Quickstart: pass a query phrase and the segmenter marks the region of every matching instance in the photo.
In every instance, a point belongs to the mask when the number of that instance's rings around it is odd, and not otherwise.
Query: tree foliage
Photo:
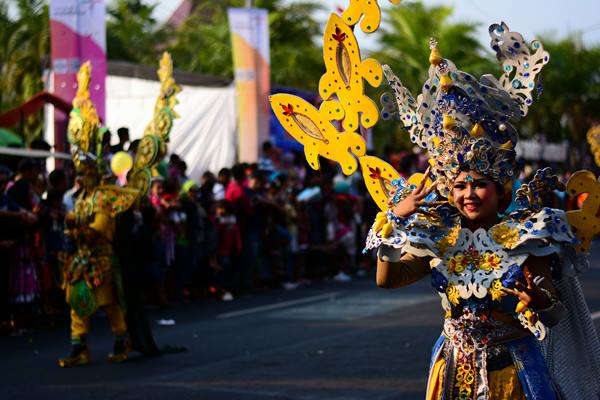
[[[10,109],[26,100],[44,88],[43,71],[49,65],[50,41],[48,7],[44,0],[17,0],[15,5],[17,16],[14,20],[9,17],[7,1],[0,1],[0,55],[0,106],[0,110]],[[42,132],[42,114],[38,113],[25,120],[20,130],[28,144]]]
[[[273,83],[315,90],[319,75],[323,72],[322,53],[317,41],[320,37],[321,27],[314,17],[315,12],[321,8],[317,2],[285,2],[278,0],[257,0],[255,6],[269,10],[269,18],[271,57],[271,71]],[[193,13],[172,34],[173,40],[169,47],[177,66],[185,70],[229,77],[233,77],[231,40],[227,17],[227,7],[243,7],[244,0],[218,2],[206,1],[196,1]]]
[[[106,29],[107,41],[107,57],[110,59],[127,61],[144,64],[154,65],[160,56],[162,46],[168,35],[152,15],[157,4],[148,5],[139,0],[119,0],[108,4],[107,10],[108,16]]]

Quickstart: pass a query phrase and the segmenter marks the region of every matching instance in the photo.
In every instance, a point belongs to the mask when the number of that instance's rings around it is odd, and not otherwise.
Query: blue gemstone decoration
[[[512,66],[509,65],[508,64],[505,68],[506,71],[510,71],[512,70]]]
[[[473,177],[472,177],[469,175],[467,175],[466,179],[465,177],[466,182],[472,182],[474,181]]]
[[[513,46],[518,49],[521,46],[519,42],[514,42]]]
[[[529,62],[528,64],[527,62],[523,64],[524,68],[527,69],[529,68]]]
[[[512,84],[513,88],[517,89],[521,87],[521,82],[519,80],[515,79],[516,80],[513,80]]]
[[[531,75],[527,72],[522,75],[527,78],[528,77]]]

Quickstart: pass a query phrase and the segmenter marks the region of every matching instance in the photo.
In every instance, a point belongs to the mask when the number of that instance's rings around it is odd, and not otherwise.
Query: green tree
[[[582,160],[582,155],[588,153],[588,145],[586,139],[586,132],[594,123],[598,123],[598,112],[600,108],[600,45],[585,47],[578,36],[572,36],[559,40],[554,40],[547,38],[541,39],[545,49],[550,53],[550,61],[542,73],[542,82],[543,91],[539,99],[539,104],[534,105],[525,121],[521,130],[528,134],[544,133],[549,141],[570,140],[574,151],[570,152],[571,164],[574,168],[576,162]]]
[[[3,78],[0,81],[0,110],[5,111],[25,101],[44,88],[43,75],[43,69],[49,65],[50,41],[48,6],[44,0],[17,0],[16,5],[17,17],[13,21],[9,18],[7,4],[4,0],[0,2],[0,51],[0,73]],[[21,127],[21,133],[28,144],[39,136],[43,127],[42,114],[41,112],[26,119]]]
[[[154,65],[164,47],[168,37],[168,30],[160,26],[152,16],[157,3],[148,5],[139,0],[117,0],[108,6],[107,11],[108,15],[106,31],[107,35],[107,58],[113,60],[121,60],[150,65]]]
[[[315,90],[320,76],[323,72],[322,53],[317,41],[320,37],[321,27],[314,17],[316,11],[321,8],[317,2],[285,2],[278,0],[259,0],[254,2],[256,7],[268,9],[269,13],[271,57],[271,71],[273,84],[285,85]],[[205,0],[196,2],[193,12],[175,31],[169,49],[172,53],[175,65],[184,70],[229,77],[233,76],[231,40],[227,17],[227,7],[243,7],[244,0],[235,0],[215,2]]]

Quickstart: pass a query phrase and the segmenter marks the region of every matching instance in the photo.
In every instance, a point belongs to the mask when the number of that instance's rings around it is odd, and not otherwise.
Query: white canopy
[[[220,168],[233,166],[236,158],[237,140],[235,85],[221,87],[210,87],[182,85],[182,90],[177,96],[179,103],[175,108],[180,117],[176,119],[170,135],[169,152],[177,154],[187,163],[189,177],[196,180],[207,170],[217,173]],[[116,137],[117,128],[124,127],[129,128],[131,141],[141,137],[153,114],[155,102],[160,90],[160,82],[137,78],[108,75],[106,81],[106,110],[107,118],[106,125]]]

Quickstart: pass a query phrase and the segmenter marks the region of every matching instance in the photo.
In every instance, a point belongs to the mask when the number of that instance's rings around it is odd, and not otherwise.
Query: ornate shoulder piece
[[[93,194],[92,198],[93,212],[107,214],[113,218],[130,208],[137,198],[139,192],[133,189],[123,188],[111,185],[104,185],[96,188]]]
[[[157,73],[161,83],[160,92],[155,105],[153,118],[146,128],[135,155],[133,169],[128,182],[128,186],[139,190],[140,195],[145,195],[149,189],[152,173],[152,169],[165,155],[167,151],[167,144],[169,140],[169,134],[172,128],[174,119],[179,117],[174,108],[177,103],[176,95],[182,90],[176,83],[173,77],[173,69],[171,55],[165,51],[160,61],[160,65]]]
[[[543,48],[542,44],[536,40],[532,41],[530,49],[525,42],[521,34],[517,32],[512,32],[503,21],[499,24],[494,24],[489,27],[489,32],[492,39],[491,46],[496,52],[498,60],[503,63],[503,74],[500,79],[501,86],[515,99],[519,102],[521,114],[524,117],[528,112],[529,107],[533,102],[531,93],[536,87],[535,79],[549,59],[549,54]]]
[[[529,208],[533,211],[537,211],[543,207],[543,197],[545,194],[555,190],[564,191],[566,186],[561,182],[559,180],[557,176],[552,174],[552,168],[545,168],[537,171],[532,181],[527,184],[523,184],[516,192],[515,202],[520,206],[524,208]]]

